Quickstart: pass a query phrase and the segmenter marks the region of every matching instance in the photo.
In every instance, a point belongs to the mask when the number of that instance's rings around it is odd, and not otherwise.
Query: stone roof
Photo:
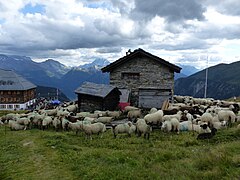
[[[25,79],[21,76],[17,74],[13,71],[12,70],[8,70],[0,69],[0,90],[27,90],[31,89],[36,88],[36,85],[35,85],[29,81]]]
[[[104,98],[113,90],[118,87],[110,85],[104,84],[97,84],[89,82],[84,82],[86,83],[83,83],[80,87],[75,90],[75,93],[78,94],[85,94],[99,97]],[[121,94],[120,90],[119,93]]]
[[[163,64],[170,68],[171,69],[175,72],[180,73],[180,72],[182,68],[175,65],[165,60],[154,55],[139,48],[140,49],[137,49],[132,52],[131,52],[127,55],[121,58],[106,66],[101,69],[103,73],[104,72],[110,72],[114,69],[118,67],[120,65],[135,58],[136,57],[143,56],[148,57],[154,60],[155,60],[161,64]]]

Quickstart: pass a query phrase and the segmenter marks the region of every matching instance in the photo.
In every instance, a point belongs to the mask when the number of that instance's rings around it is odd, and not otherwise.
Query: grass
[[[2,126],[0,129],[0,179],[30,179],[35,180],[48,179],[52,180],[65,179],[138,179],[218,179],[240,179],[240,130],[235,127],[218,131],[216,136],[209,140],[203,141],[196,140],[197,135],[190,132],[184,132],[178,135],[174,134],[168,134],[155,130],[151,135],[150,140],[146,140],[142,137],[139,138],[134,136],[129,138],[125,135],[119,135],[115,140],[110,130],[105,133],[102,139],[97,136],[93,136],[93,141],[87,140],[83,134],[76,135],[72,132],[56,132],[52,129],[45,131],[35,129],[24,131],[10,131],[8,127]]]

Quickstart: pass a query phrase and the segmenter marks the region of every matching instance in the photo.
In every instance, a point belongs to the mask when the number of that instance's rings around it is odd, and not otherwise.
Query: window
[[[0,105],[0,109],[6,109],[6,105]]]
[[[140,73],[130,72],[124,72],[120,75],[123,76],[120,78],[124,79],[139,80],[140,78]]]
[[[7,109],[13,109],[13,105],[7,105]]]
[[[15,109],[19,109],[20,107],[20,105],[14,105]]]

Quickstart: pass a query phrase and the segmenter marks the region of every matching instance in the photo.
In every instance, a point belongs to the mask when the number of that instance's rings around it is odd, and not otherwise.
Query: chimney
[[[130,49],[126,52],[126,56],[127,55],[131,54],[131,49]]]

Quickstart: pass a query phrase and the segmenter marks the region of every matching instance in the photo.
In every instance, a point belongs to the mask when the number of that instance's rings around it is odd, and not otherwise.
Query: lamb
[[[132,110],[128,111],[128,115],[127,113],[128,120],[131,120],[131,122],[134,118],[136,121],[136,119],[141,117],[141,110],[139,109],[137,110]]]
[[[169,121],[164,121],[162,125],[162,130],[168,132],[172,131],[176,131],[177,133],[178,134],[179,134],[180,128],[180,124],[177,118],[174,117],[169,120],[171,121],[167,120]]]
[[[197,139],[210,139],[211,138],[216,134],[217,130],[216,128],[212,128],[211,131],[212,132],[206,133],[202,133],[198,134]]]
[[[150,114],[148,114],[144,116],[144,120],[145,120],[147,124],[150,123],[160,125],[161,121],[162,123],[163,116],[163,112],[162,110],[158,110],[157,112]]]
[[[150,138],[150,134],[152,131],[152,127],[146,123],[144,119],[138,119],[136,123],[136,127],[139,138],[142,134],[144,134],[144,138],[148,139]]]
[[[85,124],[81,124],[80,126],[83,130],[86,135],[86,138],[90,138],[92,141],[92,136],[90,135],[95,134],[100,134],[101,132],[101,138],[102,136],[102,132],[103,134],[106,130],[106,128],[105,124],[104,124],[100,122],[96,122],[98,123],[83,125]]]
[[[110,123],[114,120],[113,119],[112,117],[98,117],[96,121],[96,122],[100,122],[105,124]]]
[[[129,122],[125,123],[116,125],[112,125],[112,129],[115,139],[117,135],[121,133],[126,133],[130,136],[132,136],[130,135],[136,131],[136,126],[131,123],[133,122]]]

